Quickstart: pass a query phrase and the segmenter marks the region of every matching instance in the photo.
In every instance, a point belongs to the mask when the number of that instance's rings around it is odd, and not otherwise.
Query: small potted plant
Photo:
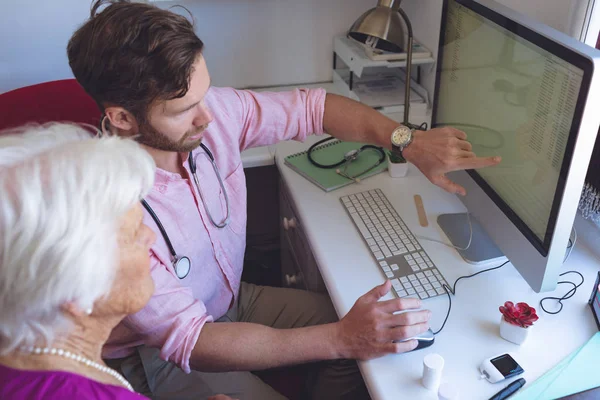
[[[534,308],[530,307],[527,303],[522,302],[515,304],[512,302],[508,301],[504,303],[504,306],[498,307],[502,315],[500,326],[500,336],[509,341],[520,345],[526,340],[532,328],[534,322],[538,320],[538,317]]]
[[[409,163],[400,155],[395,154],[390,151],[387,151],[388,167],[388,171],[391,177],[397,178],[398,177],[403,177],[407,175]]]

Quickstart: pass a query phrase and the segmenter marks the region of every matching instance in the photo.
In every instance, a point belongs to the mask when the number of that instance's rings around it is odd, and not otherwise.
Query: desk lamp
[[[378,0],[377,6],[369,10],[360,16],[354,23],[348,32],[348,36],[353,39],[370,47],[391,52],[403,52],[406,48],[407,56],[406,67],[404,117],[403,124],[407,126],[412,127],[409,123],[410,89],[411,66],[412,62],[413,33],[411,24],[407,15],[400,7],[401,0]],[[408,35],[406,46],[405,43],[405,34],[402,19],[406,25]]]

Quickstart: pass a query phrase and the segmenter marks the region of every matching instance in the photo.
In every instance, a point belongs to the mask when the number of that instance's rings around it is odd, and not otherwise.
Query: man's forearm
[[[336,324],[330,324],[294,329],[276,329],[252,323],[222,323],[207,323],[203,328],[192,352],[190,363],[193,369],[206,372],[215,372],[241,370],[251,371],[324,360],[340,358],[340,354],[336,348]]]
[[[399,123],[387,117],[376,110],[346,97],[331,94],[327,94],[325,102],[325,108],[323,125],[326,132],[331,135],[342,140],[367,143],[373,144],[387,148],[391,147],[391,133],[399,124]]]

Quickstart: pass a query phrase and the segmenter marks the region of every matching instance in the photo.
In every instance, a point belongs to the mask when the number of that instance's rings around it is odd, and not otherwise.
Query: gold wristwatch
[[[412,142],[414,129],[412,129],[405,125],[401,124],[393,131],[391,137],[392,149],[392,153],[399,156],[403,157],[402,153],[405,148]]]

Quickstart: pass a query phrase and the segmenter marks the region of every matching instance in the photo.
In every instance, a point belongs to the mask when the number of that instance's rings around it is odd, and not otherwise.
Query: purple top
[[[74,399],[115,400],[142,400],[147,398],[139,394],[134,393],[123,387],[112,385],[104,384],[70,372],[58,371],[36,371],[20,370],[0,365],[0,399],[7,400]]]

